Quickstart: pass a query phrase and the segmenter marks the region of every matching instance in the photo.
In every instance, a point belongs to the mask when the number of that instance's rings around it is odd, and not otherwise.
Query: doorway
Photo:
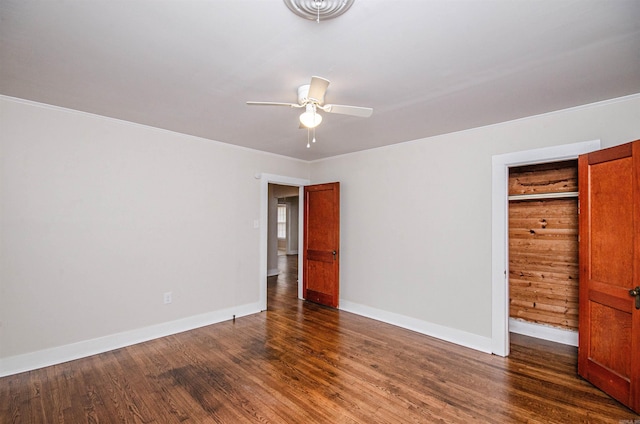
[[[575,159],[581,154],[601,149],[599,140],[570,144],[493,156],[492,161],[492,353],[501,356],[509,356],[509,292],[508,277],[509,273],[508,252],[508,172],[510,167],[529,165]]]
[[[299,223],[299,187],[294,186],[268,183],[267,241],[267,281],[268,287],[272,287],[278,282],[289,285],[297,285],[297,275],[293,276],[289,275],[291,268],[297,273],[297,263],[293,266],[291,261],[297,261],[298,245]]]
[[[310,184],[310,180],[284,176],[262,173],[264,174],[257,174],[256,178],[260,180],[260,218],[255,224],[260,230],[259,244],[260,248],[259,255],[259,304],[260,310],[265,311],[267,308],[267,289],[269,232],[269,185],[272,184],[293,187],[298,190],[298,199],[303,198],[304,192],[303,193],[304,186]],[[298,255],[298,264],[297,268],[298,280],[298,297],[303,299],[302,290],[302,284],[303,279],[302,272],[301,255]],[[298,240],[302,240],[303,236],[302,232],[303,226],[298,224]],[[303,223],[302,208],[298,208],[298,222]],[[277,248],[276,250],[276,261],[277,259]]]
[[[509,332],[516,333],[574,346],[578,346],[578,286],[579,278],[578,255],[578,163],[576,159],[563,161],[513,167],[509,167],[509,204],[508,208],[509,268],[508,276],[509,292]]]

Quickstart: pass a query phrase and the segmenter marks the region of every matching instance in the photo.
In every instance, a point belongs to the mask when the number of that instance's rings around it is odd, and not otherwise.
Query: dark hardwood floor
[[[511,357],[503,358],[485,354],[345,312],[330,309],[296,300],[296,257],[281,256],[283,274],[268,281],[268,311],[67,363],[6,377],[0,379],[0,423],[302,423],[601,423],[640,423],[640,417],[576,376],[576,348],[514,335]]]

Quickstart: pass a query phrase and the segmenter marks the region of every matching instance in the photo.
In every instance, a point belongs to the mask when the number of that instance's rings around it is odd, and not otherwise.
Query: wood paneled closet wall
[[[509,282],[510,318],[574,331],[578,330],[578,183],[577,160],[559,162],[510,168],[509,174]]]

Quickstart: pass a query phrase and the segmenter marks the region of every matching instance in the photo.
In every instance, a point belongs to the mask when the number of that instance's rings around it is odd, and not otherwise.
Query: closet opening
[[[565,160],[556,162],[510,167],[508,178],[508,259],[509,332],[516,333],[576,346],[578,342],[578,289],[579,277],[578,252],[578,160]]]

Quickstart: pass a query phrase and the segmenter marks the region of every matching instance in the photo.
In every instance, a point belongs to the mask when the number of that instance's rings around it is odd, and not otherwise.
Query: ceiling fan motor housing
[[[301,105],[305,105],[310,102],[308,95],[310,87],[310,84],[305,84],[307,85],[303,85],[298,88],[298,103]],[[324,98],[320,99],[313,99],[313,103],[321,104],[324,102]]]

